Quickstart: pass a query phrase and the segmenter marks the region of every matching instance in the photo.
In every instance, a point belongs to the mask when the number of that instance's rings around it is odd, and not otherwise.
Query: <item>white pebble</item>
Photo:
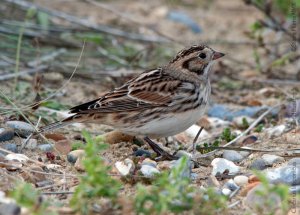
[[[23,154],[9,154],[5,156],[6,160],[16,160],[20,162],[25,162],[30,159],[25,155]]]
[[[122,176],[126,176],[132,173],[133,173],[135,166],[132,160],[131,160],[127,158],[123,161],[119,161],[115,163],[115,166],[118,171]]]
[[[243,186],[248,184],[248,177],[243,175],[239,175],[239,176],[234,177],[234,181],[237,185],[242,187]]]

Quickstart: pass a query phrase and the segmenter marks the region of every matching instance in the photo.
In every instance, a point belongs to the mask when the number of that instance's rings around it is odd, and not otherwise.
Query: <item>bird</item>
[[[145,71],[127,82],[120,87],[114,89],[100,97],[95,99],[71,108],[69,113],[73,115],[62,120],[48,125],[41,128],[39,132],[43,132],[60,128],[73,123],[96,123],[108,125],[126,134],[136,136],[141,136],[159,156],[168,159],[174,159],[174,156],[166,152],[150,139],[172,136],[177,134],[185,130],[195,123],[203,116],[208,105],[211,91],[209,76],[214,61],[224,56],[224,53],[218,52],[205,45],[197,44],[181,50],[166,65]]]

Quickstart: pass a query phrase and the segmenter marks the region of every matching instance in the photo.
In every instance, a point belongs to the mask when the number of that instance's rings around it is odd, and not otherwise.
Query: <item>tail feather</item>
[[[40,128],[38,132],[39,133],[41,133],[55,130],[71,124],[78,122],[82,122],[81,115],[75,115],[71,116],[61,121],[58,121],[45,126]]]

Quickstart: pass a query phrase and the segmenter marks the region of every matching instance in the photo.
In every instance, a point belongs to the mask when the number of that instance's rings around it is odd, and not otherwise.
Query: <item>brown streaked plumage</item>
[[[202,45],[196,45],[181,51],[166,65],[162,67],[144,72],[135,78],[129,81],[122,86],[111,91],[99,98],[74,107],[69,110],[74,115],[59,122],[54,123],[41,129],[41,131],[55,129],[74,122],[92,122],[104,124],[112,126],[128,134],[145,136],[154,138],[170,136],[178,133],[186,129],[196,122],[203,114],[210,95],[210,90],[209,73],[213,61],[223,56],[224,54],[217,52],[206,46]]]

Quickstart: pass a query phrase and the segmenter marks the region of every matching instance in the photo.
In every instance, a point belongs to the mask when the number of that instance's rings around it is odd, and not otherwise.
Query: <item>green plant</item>
[[[256,132],[260,132],[258,133],[262,132],[262,131],[264,127],[264,125],[263,124],[259,124],[255,129],[254,131]]]
[[[103,160],[99,157],[98,152],[104,150],[106,146],[101,139],[98,138],[98,142],[93,139],[90,134],[83,130],[83,137],[85,138],[86,142],[85,150],[86,156],[83,161],[83,165],[85,169],[86,173],[81,179],[80,183],[77,187],[73,196],[70,202],[71,206],[82,214],[88,214],[91,210],[93,205],[102,197],[107,198],[111,200],[114,205],[120,188],[120,184],[115,180],[108,175],[109,167],[105,166]]]
[[[266,214],[266,210],[268,214],[273,214],[279,209],[281,209],[282,213],[282,214],[286,214],[288,210],[289,196],[289,190],[287,185],[281,184],[274,185],[269,183],[267,179],[263,173],[256,171],[255,173],[261,182],[261,188],[256,191],[256,195],[260,196],[262,200],[256,207],[255,209],[258,213],[262,214]]]
[[[188,159],[187,157],[183,157],[178,165],[173,168],[169,174],[165,172],[157,177],[154,181],[152,186],[148,187],[140,184],[137,187],[137,192],[134,203],[137,214],[160,214],[169,212],[174,213],[182,213],[186,211],[193,211],[197,214],[202,214],[197,212],[206,211],[206,215],[209,210],[214,215],[218,209],[225,209],[225,198],[210,189],[203,191],[198,190],[190,183],[190,179],[183,173],[186,171]]]
[[[249,124],[246,118],[244,116],[242,119],[242,125],[244,129],[248,128],[249,126]]]
[[[189,184],[189,179],[185,177],[181,177],[181,174],[187,162],[187,158],[185,156],[179,165],[172,169],[170,175],[166,172],[156,178],[154,182],[154,185],[150,187],[150,189],[142,185],[137,185],[137,193],[135,199],[135,209],[138,214],[157,214],[169,211],[176,213],[184,211],[191,208],[192,206],[193,197],[189,194],[192,194],[192,188]]]
[[[27,183],[19,183],[14,190],[10,192],[10,195],[19,205],[28,209],[30,214],[35,215],[42,215],[46,213],[45,211],[49,205],[50,204],[42,199],[40,194],[31,184]],[[56,214],[56,213],[48,211],[47,210],[47,214],[52,215]]]
[[[223,140],[227,142],[229,142],[236,138],[236,135],[231,132],[230,128],[225,128],[222,133],[220,137],[222,141]]]

